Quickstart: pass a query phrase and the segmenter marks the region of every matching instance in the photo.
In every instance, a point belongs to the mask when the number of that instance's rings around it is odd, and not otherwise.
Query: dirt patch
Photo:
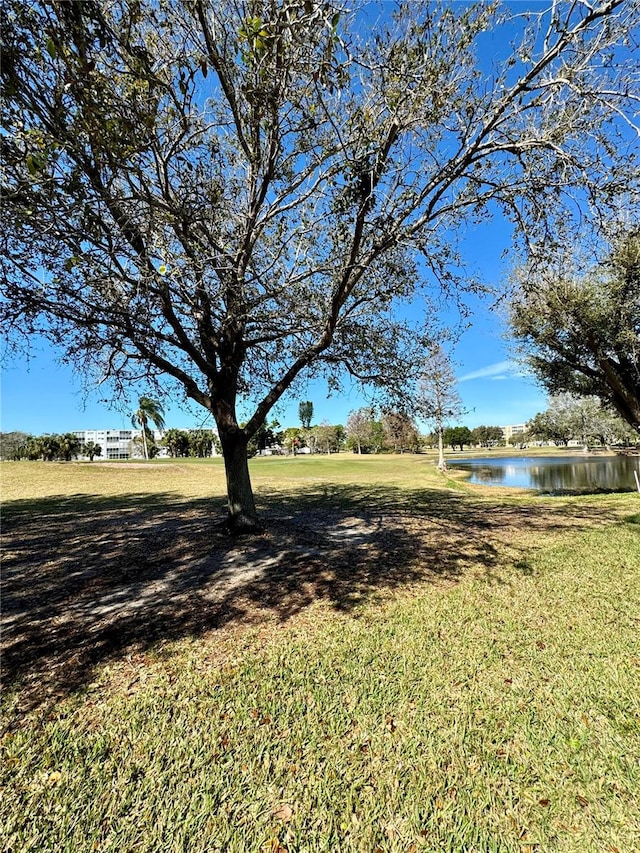
[[[158,464],[151,462],[133,462],[125,461],[121,462],[113,461],[104,461],[96,460],[95,462],[89,464],[96,464],[101,467],[127,469],[148,469],[152,468],[156,470],[158,469]],[[170,468],[177,467],[176,463],[163,463],[161,468]]]

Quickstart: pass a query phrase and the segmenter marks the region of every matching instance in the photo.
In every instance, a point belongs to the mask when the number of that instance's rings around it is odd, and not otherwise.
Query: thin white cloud
[[[513,376],[522,375],[522,369],[520,365],[510,360],[505,360],[466,374],[459,378],[457,382],[463,382],[478,379],[502,379]]]

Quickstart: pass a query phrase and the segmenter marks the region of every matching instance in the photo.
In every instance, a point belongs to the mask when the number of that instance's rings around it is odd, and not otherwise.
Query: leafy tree
[[[214,416],[226,467],[230,525],[250,530],[258,524],[245,450],[271,409],[299,377],[314,370],[334,381],[345,369],[364,382],[401,387],[416,361],[422,332],[398,319],[396,307],[436,280],[455,292],[470,287],[453,239],[458,228],[503,211],[532,243],[553,232],[558,222],[585,215],[574,201],[583,197],[604,217],[621,187],[632,201],[637,178],[627,133],[638,89],[636,64],[616,62],[638,21],[638,5],[617,0],[552,5],[548,11],[523,16],[508,5],[407,3],[367,24],[368,39],[358,37],[363,15],[347,15],[330,3],[205,0],[69,3],[56,0],[5,0],[2,21],[2,249],[0,318],[13,341],[38,330],[62,347],[67,359],[123,392],[129,382],[167,377]],[[488,68],[478,46],[490,29],[505,52]],[[237,405],[256,404],[244,428],[238,422]],[[423,281],[415,272],[419,253],[431,275]]]
[[[444,436],[445,424],[450,420],[460,416],[463,412],[462,400],[457,389],[457,381],[453,371],[450,358],[441,345],[431,345],[418,385],[418,391],[415,403],[416,409],[424,419],[433,422],[438,439],[438,446],[439,454],[438,467],[441,471],[446,469],[444,450],[445,441]]]
[[[318,452],[329,454],[338,451],[344,435],[344,428],[339,425],[331,425],[324,421],[323,423],[315,427],[313,431],[313,435],[315,446]]]
[[[167,450],[170,456],[174,458],[183,457],[188,457],[190,449],[190,437],[187,431],[174,428],[170,428],[163,434],[162,443]]]
[[[92,461],[93,463],[94,457],[102,455],[102,449],[101,445],[93,441],[87,441],[81,449],[81,450],[86,457],[87,455],[91,463]]]
[[[633,231],[617,243],[606,262],[581,275],[570,275],[560,272],[551,263],[543,273],[527,271],[521,273],[522,282],[512,306],[511,323],[513,333],[521,342],[534,373],[551,393],[566,392],[583,396],[597,396],[617,411],[636,431],[640,432],[640,231]]]
[[[375,415],[372,409],[368,407],[363,407],[350,413],[347,419],[346,428],[347,442],[347,446],[353,448],[359,455],[363,452],[369,452],[373,447]]]
[[[307,446],[307,438],[303,429],[296,427],[289,427],[283,431],[282,435],[284,446],[295,456],[298,450]]]
[[[160,447],[156,442],[152,431],[149,429],[132,439],[130,448],[130,452],[133,457],[149,459],[153,459],[157,457],[160,452]]]
[[[504,434],[502,428],[498,426],[488,426],[486,429],[486,440],[490,446],[499,446],[504,444]]]
[[[471,435],[471,442],[482,447],[487,447],[496,446],[504,442],[504,436],[501,428],[497,426],[490,426],[480,425],[472,430]]]
[[[59,458],[65,461],[71,461],[72,458],[76,458],[81,450],[81,441],[72,433],[66,433],[58,437],[59,449]]]
[[[526,444],[533,436],[527,431],[513,434],[507,439],[507,445],[513,446]]]
[[[604,445],[624,441],[634,434],[626,422],[603,407],[601,401],[594,397],[580,397],[566,393],[550,396],[548,409],[536,415],[528,424],[528,434],[541,440],[552,441],[557,444],[567,445],[570,440],[578,440],[585,446],[594,441]]]
[[[44,461],[53,461],[61,457],[60,439],[59,435],[45,434],[34,439],[34,448],[37,454],[36,458],[40,458]]]
[[[299,403],[299,417],[303,428],[309,430],[313,416],[313,403],[310,401],[305,401]]]
[[[635,444],[638,440],[637,432],[616,413],[609,408],[601,405],[601,401],[597,401],[600,405],[589,425],[589,439],[603,446],[618,444]]]
[[[40,445],[41,437],[29,436],[22,448],[20,450],[20,458],[23,458],[32,461],[43,458]]]
[[[37,437],[29,436],[18,452],[20,457],[35,460],[50,461],[59,460],[68,461],[77,456],[81,449],[80,440],[72,433],[67,433],[63,435],[51,434],[45,434]]]
[[[189,432],[189,455],[198,458],[205,458],[211,456],[214,448],[218,449],[219,445],[217,438],[213,430],[203,429],[197,429]]]
[[[41,455],[39,450],[38,439],[34,436],[26,433],[24,440],[17,442],[14,446],[13,452],[9,458],[16,461],[23,459],[34,460],[41,458]]]
[[[381,420],[374,420],[372,427],[372,449],[374,453],[380,453],[383,449],[385,442],[385,433],[383,424]]]
[[[275,420],[268,425],[263,424],[250,440],[248,444],[247,451],[250,456],[254,456],[259,452],[280,444],[283,436],[278,430],[280,426],[279,421]]]
[[[139,397],[139,407],[132,416],[132,425],[141,427],[142,434],[142,443],[144,451],[144,458],[148,459],[157,453],[153,436],[148,426],[150,420],[160,430],[164,429],[165,424],[164,419],[164,410],[162,405],[159,401],[146,396]]]
[[[14,431],[10,432],[4,432],[0,433],[0,459],[7,460],[11,459],[16,460],[21,458],[26,444],[30,437],[29,434],[19,431]]]
[[[6,450],[11,452],[10,458],[17,460],[21,459],[51,461],[70,461],[78,456],[83,450],[81,442],[73,433],[57,434],[46,434],[38,436],[33,436],[23,433],[10,433],[11,440]],[[96,445],[100,451],[100,446]]]
[[[423,444],[426,448],[431,449],[437,448],[439,444],[439,436],[437,431],[433,431],[423,436]]]
[[[549,441],[566,446],[570,440],[574,438],[576,433],[576,419],[572,411],[573,397],[568,394],[561,394],[550,397],[549,406],[544,412],[538,413],[527,423],[527,433],[533,437],[545,441]]]
[[[454,451],[457,446],[462,451],[464,450],[464,446],[471,443],[471,430],[465,426],[457,426],[453,427],[447,427],[444,431],[443,437],[446,444],[449,444]]]
[[[382,425],[384,433],[385,443],[387,447],[397,453],[404,453],[405,449],[415,453],[419,448],[419,433],[414,421],[406,412],[402,411],[387,410],[382,413]]]
[[[537,413],[527,424],[527,433],[532,437],[538,440],[545,441],[551,441],[557,444],[567,445],[572,436],[572,427],[565,423],[558,422],[548,411]]]

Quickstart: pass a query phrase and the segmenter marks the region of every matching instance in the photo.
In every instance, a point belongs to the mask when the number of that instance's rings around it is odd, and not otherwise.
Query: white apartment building
[[[142,431],[138,429],[104,429],[102,430],[78,430],[73,433],[80,441],[82,446],[92,441],[101,447],[102,451],[101,459],[120,460],[143,456],[142,444],[134,443],[134,439],[142,439]],[[152,430],[155,441],[159,443],[163,434],[157,430]],[[80,456],[84,455],[81,450]]]
[[[504,439],[508,443],[511,438],[518,436],[524,435],[526,432],[527,423],[520,424],[503,426],[499,427],[502,430]]]

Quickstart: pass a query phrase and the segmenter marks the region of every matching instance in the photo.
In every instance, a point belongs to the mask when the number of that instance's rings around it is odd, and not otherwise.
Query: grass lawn
[[[427,457],[346,456],[251,460],[252,476],[268,530],[254,539],[230,541],[218,525],[224,506],[224,472],[219,461],[163,462],[150,465],[3,463],[3,696],[0,818],[2,851],[226,851],[272,853],[315,851],[499,853],[636,853],[640,839],[640,495],[546,498],[444,478]]]

